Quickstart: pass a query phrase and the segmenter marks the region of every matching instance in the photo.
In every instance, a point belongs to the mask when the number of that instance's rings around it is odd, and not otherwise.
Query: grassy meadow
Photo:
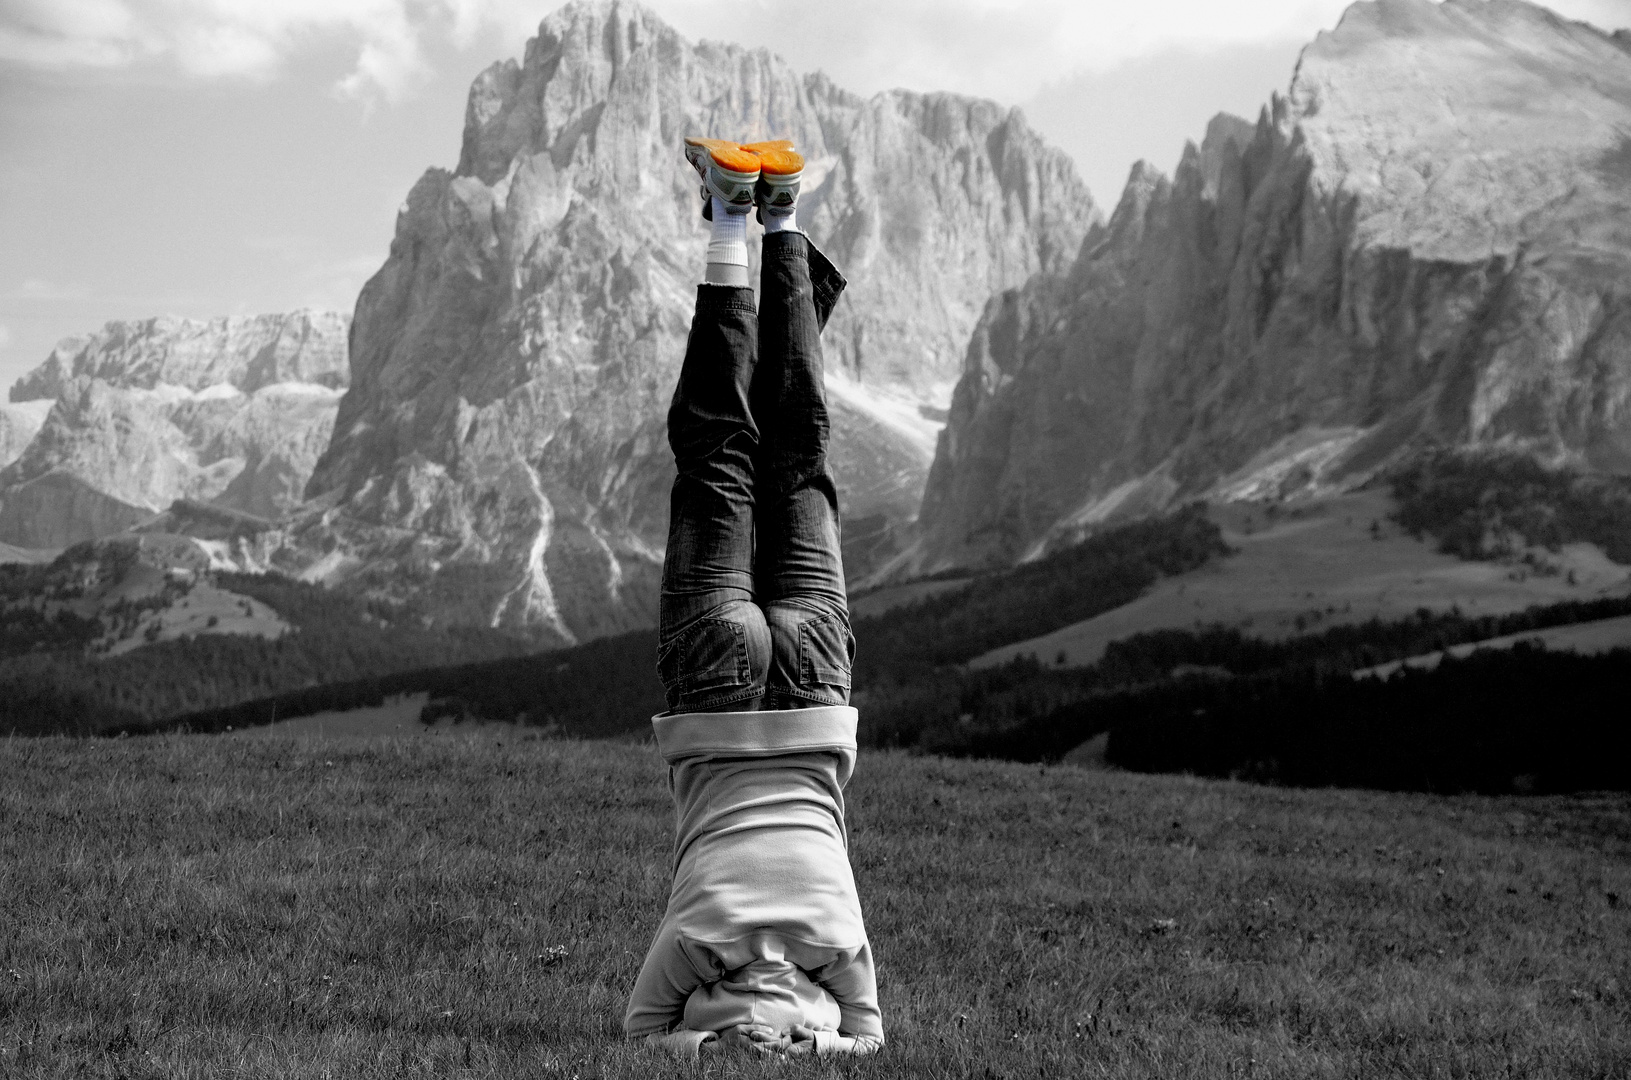
[[[706,1060],[700,1072],[715,1076],[998,1077],[1624,1077],[1631,1074],[1631,796],[1443,797],[1260,787],[1224,781],[865,753],[850,793],[853,857],[876,953],[890,1045],[877,1058],[843,1062]],[[620,1040],[621,1007],[667,897],[670,810],[660,761],[643,745],[520,739],[515,731],[488,729],[468,735],[393,740],[237,739],[205,736],[0,742],[0,1077],[645,1077],[699,1072]]]

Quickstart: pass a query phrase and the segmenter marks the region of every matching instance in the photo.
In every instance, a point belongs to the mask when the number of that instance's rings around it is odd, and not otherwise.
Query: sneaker
[[[753,205],[755,186],[760,174],[760,156],[733,142],[688,136],[685,141],[685,157],[702,179],[703,217],[712,220],[711,198],[718,197],[725,203],[741,207],[743,213]]]
[[[784,217],[795,212],[804,162],[803,156],[786,148],[759,152],[760,172],[755,188],[754,200],[758,208],[758,220],[763,222],[765,214]]]
[[[746,144],[741,144],[741,148],[760,155],[775,151],[794,151],[795,143],[791,140],[773,140]]]

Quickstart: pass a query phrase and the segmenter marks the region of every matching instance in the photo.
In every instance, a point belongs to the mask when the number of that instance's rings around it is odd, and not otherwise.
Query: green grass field
[[[867,753],[850,790],[853,857],[876,953],[890,1045],[878,1058],[839,1063],[712,1060],[707,1075],[934,1077],[1624,1077],[1631,1074],[1631,797],[1455,798],[1261,788],[1235,783]],[[0,1077],[638,1077],[696,1072],[620,1040],[621,1006],[666,899],[670,810],[659,760],[639,745],[529,740],[491,730],[463,738],[333,741],[185,736],[110,741],[0,740]]]

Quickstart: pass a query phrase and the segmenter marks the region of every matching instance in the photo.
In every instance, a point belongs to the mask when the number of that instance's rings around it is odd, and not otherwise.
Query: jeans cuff
[[[784,231],[773,233],[768,233],[763,236],[761,252],[763,258],[778,258],[787,259],[805,256],[808,249],[813,249],[814,245],[805,233],[798,231]]]
[[[756,314],[753,289],[749,286],[737,286],[712,283],[700,283],[698,287],[696,310],[697,314],[721,314],[734,311]]]

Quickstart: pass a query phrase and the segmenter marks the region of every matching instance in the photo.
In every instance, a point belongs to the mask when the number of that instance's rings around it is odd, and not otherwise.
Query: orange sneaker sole
[[[803,156],[795,152],[784,150],[778,150],[759,154],[761,177],[791,177],[800,174],[805,164]]]
[[[709,154],[713,162],[721,168],[740,175],[752,175],[760,172],[762,167],[759,156],[738,147],[720,147],[718,148],[709,148]]]
[[[688,151],[688,158],[696,150],[705,151],[714,164],[741,177],[752,177],[760,172],[760,161],[758,156],[732,141],[694,137],[688,137],[685,141]]]

